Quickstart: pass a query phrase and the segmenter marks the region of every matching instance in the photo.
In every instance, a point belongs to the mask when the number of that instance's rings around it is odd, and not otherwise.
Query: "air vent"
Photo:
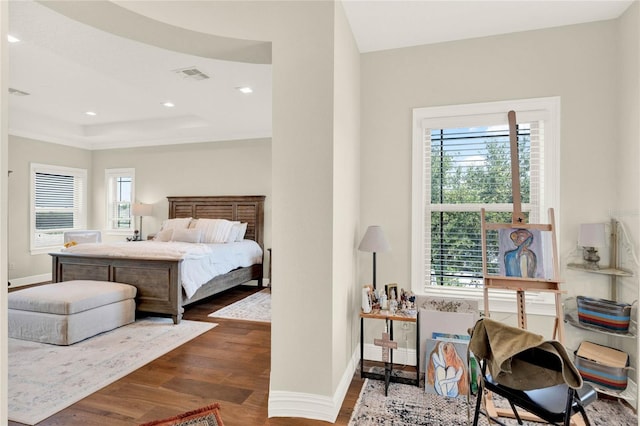
[[[172,71],[184,78],[196,80],[200,80],[209,79],[209,76],[198,69],[194,67],[186,67],[188,68],[179,69]]]
[[[27,96],[31,94],[20,90],[18,90],[13,88],[9,88],[8,90],[9,94],[19,96]]]

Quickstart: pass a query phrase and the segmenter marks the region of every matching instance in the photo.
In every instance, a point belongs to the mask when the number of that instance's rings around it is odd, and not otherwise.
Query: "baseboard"
[[[292,392],[270,390],[269,394],[268,409],[268,417],[285,417],[304,418],[329,422],[334,423],[340,411],[343,402],[353,378],[359,358],[359,348],[353,354],[343,374],[333,397],[321,395]]]
[[[41,283],[51,281],[52,279],[52,273],[43,274],[19,278],[13,278],[8,280],[10,284],[8,288],[14,288],[28,285]]]

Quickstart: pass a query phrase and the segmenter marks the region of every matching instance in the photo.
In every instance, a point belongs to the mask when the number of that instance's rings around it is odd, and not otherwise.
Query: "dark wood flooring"
[[[225,426],[259,426],[326,425],[330,423],[298,418],[267,418],[270,366],[270,324],[243,321],[208,318],[208,314],[258,291],[258,287],[242,286],[227,291],[186,309],[184,319],[200,321],[217,322],[218,326],[155,360],[143,367],[43,421],[38,426],[50,426],[54,425],[113,426],[137,425],[141,423],[172,416],[216,402],[221,403],[221,413]],[[353,379],[335,425],[347,425],[363,383],[357,373]],[[22,425],[15,422],[8,422],[12,426]]]

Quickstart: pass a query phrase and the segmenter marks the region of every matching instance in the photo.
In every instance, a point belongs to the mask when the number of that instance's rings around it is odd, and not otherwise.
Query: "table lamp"
[[[373,290],[376,291],[376,252],[382,252],[389,251],[390,247],[386,239],[381,226],[373,225],[375,226],[369,226],[362,239],[358,248],[360,251],[371,252],[373,253]]]
[[[583,247],[583,258],[585,262],[585,268],[597,270],[599,267],[598,262],[600,258],[597,251],[597,247],[603,247],[607,245],[607,242],[604,223],[591,223],[589,224],[581,224],[579,233],[578,244],[579,246]]]
[[[153,206],[150,204],[134,203],[132,207],[132,216],[139,216],[140,220],[139,232],[138,236],[138,240],[143,240],[142,229],[142,222],[143,216],[151,216],[152,214]]]

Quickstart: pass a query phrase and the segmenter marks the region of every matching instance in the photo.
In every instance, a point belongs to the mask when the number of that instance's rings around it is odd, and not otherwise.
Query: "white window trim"
[[[440,128],[507,123],[507,112],[511,110],[515,111],[517,120],[521,122],[530,121],[535,114],[535,119],[545,118],[544,151],[544,175],[541,181],[547,185],[540,203],[541,218],[548,218],[548,208],[553,207],[556,220],[556,234],[560,233],[557,220],[560,216],[560,97],[547,97],[541,98],[434,107],[418,108],[413,109],[412,177],[411,287],[414,293],[437,297],[473,299],[483,301],[483,289],[477,289],[446,287],[435,287],[424,290],[425,257],[423,240],[425,225],[424,175],[425,171],[424,163],[423,142],[424,128]],[[526,297],[527,313],[555,316],[555,298],[553,294],[529,292]],[[494,290],[490,290],[490,307],[492,311],[516,313],[516,292]]]
[[[129,176],[132,178],[131,199],[131,204],[133,205],[135,198],[135,168],[113,168],[111,169],[105,169],[105,220],[104,233],[108,235],[119,235],[117,236],[125,235],[129,236],[135,228],[134,217],[131,218],[131,225],[129,229],[114,229],[110,227],[111,216],[110,215],[110,192],[111,190],[110,179],[119,176]]]
[[[73,229],[86,229],[87,225],[87,217],[88,201],[87,197],[88,179],[88,174],[86,169],[68,167],[36,163],[30,163],[30,189],[29,193],[30,199],[30,255],[45,254],[54,251],[58,251],[62,245],[45,246],[41,247],[35,247],[35,232],[36,226],[35,203],[35,174],[45,172],[56,174],[68,174],[82,177],[84,183],[81,198],[83,202],[84,208],[79,218],[79,226]]]

